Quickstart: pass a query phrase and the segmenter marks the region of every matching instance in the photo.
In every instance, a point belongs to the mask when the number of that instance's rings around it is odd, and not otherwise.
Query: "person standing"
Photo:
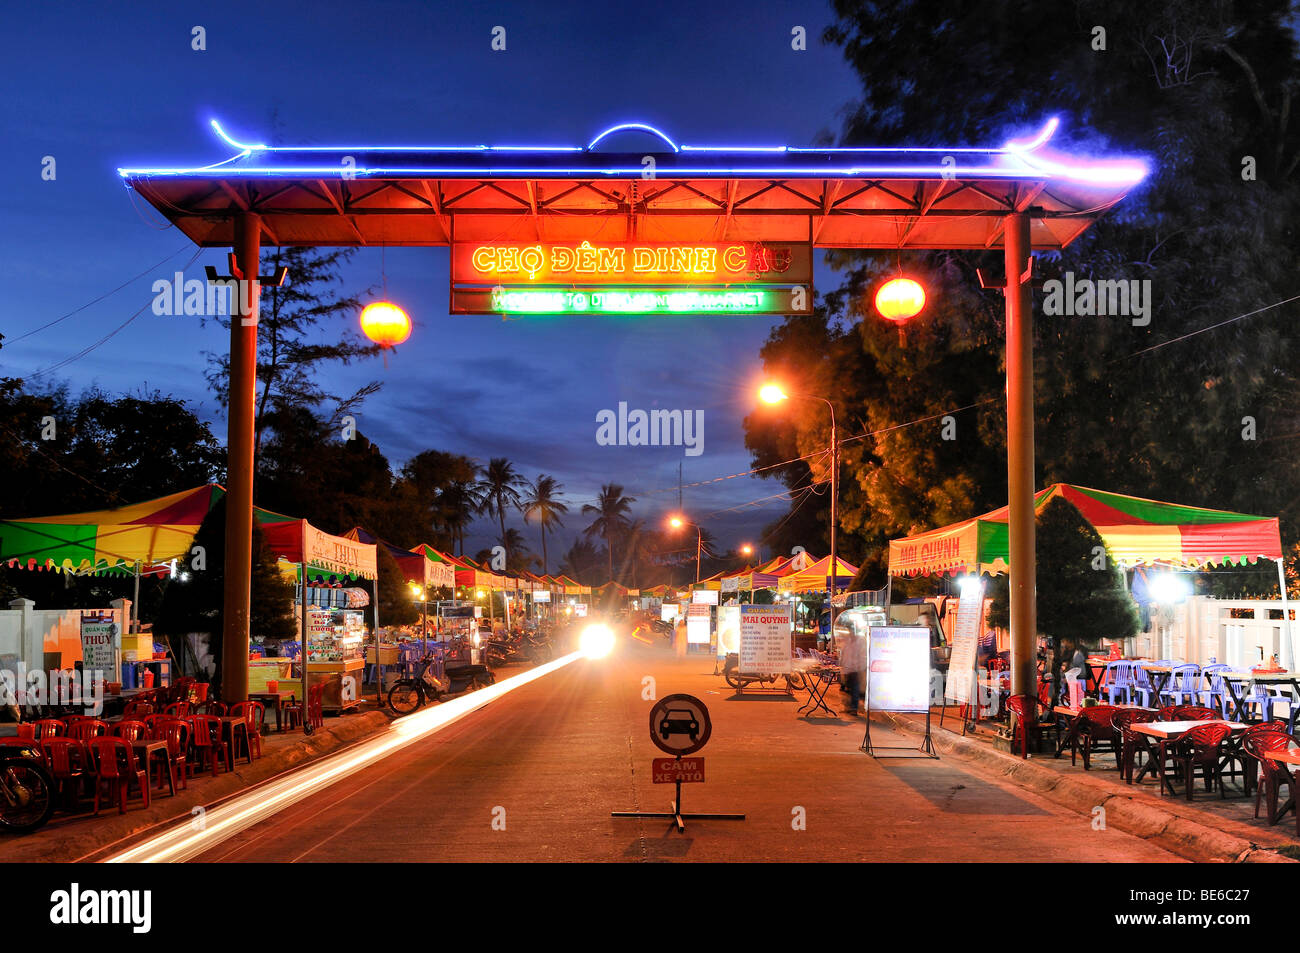
[[[859,705],[866,692],[867,664],[867,651],[866,640],[859,632],[855,625],[840,630],[840,664],[843,681],[844,691],[848,698],[847,713],[854,715],[858,714]]]

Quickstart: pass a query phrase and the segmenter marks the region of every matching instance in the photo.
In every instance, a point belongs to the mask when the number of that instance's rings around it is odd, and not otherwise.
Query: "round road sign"
[[[683,756],[693,754],[703,748],[709,739],[711,732],[711,722],[707,707],[698,698],[685,694],[672,694],[661,699],[652,707],[649,720],[651,739],[659,749],[670,755]]]

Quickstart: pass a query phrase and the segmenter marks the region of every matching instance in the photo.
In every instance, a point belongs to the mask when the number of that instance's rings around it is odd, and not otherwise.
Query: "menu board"
[[[724,657],[730,653],[739,652],[740,634],[740,606],[730,605],[719,608],[717,656]]]
[[[870,628],[869,647],[869,672],[867,702],[870,711],[928,712],[930,701],[930,631],[928,626],[874,626]]]
[[[742,672],[769,674],[789,673],[792,669],[791,656],[792,607],[788,605],[741,605],[739,625],[739,667]]]
[[[974,700],[975,670],[983,604],[983,581],[976,583],[964,583],[957,611],[955,626],[951,642],[952,647],[945,690],[945,697],[962,704],[969,704]]]
[[[83,671],[111,673],[116,670],[116,637],[118,633],[118,627],[111,617],[93,617],[82,617],[80,630]]]
[[[711,607],[705,604],[691,603],[688,608],[687,615],[687,643],[692,644],[708,644],[711,640]]]

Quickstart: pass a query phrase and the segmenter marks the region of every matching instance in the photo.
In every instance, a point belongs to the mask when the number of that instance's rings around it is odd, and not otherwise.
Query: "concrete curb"
[[[177,791],[176,797],[163,796],[151,801],[149,809],[141,809],[139,801],[129,802],[126,814],[118,814],[114,805],[102,809],[98,819],[82,813],[69,817],[57,813],[48,826],[29,835],[0,835],[0,858],[7,862],[63,862],[100,860],[114,852],[109,848],[129,846],[126,842],[152,829],[191,818],[193,810],[246,791],[250,787],[328,755],[386,728],[392,720],[384,711],[374,710],[326,720],[323,727],[307,737],[297,730],[288,735],[264,734],[263,756],[250,765],[237,763],[233,771],[219,773],[215,779],[209,773],[194,776],[187,789]]]
[[[969,737],[934,731],[930,734],[938,750],[1005,779],[1052,802],[1090,817],[1097,806],[1104,809],[1106,826],[1153,841],[1168,850],[1190,860],[1204,862],[1294,863],[1298,861],[1279,853],[1277,847],[1294,846],[1294,841],[1273,831],[1260,831],[1232,820],[1211,817],[1208,824],[1201,813],[1179,804],[1179,809],[1133,797],[1109,781],[1091,776],[1071,777],[1035,762],[1006,754]],[[872,720],[905,733],[924,735],[921,725],[889,712],[872,712]]]

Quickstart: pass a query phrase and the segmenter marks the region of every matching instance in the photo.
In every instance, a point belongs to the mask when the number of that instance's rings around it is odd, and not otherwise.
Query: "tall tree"
[[[628,514],[635,499],[624,495],[622,485],[611,483],[602,486],[596,505],[584,504],[582,514],[596,517],[584,532],[587,537],[600,536],[606,544],[608,561],[609,579],[614,580],[613,560],[614,542],[626,529],[629,524]]]
[[[472,480],[452,480],[440,497],[439,515],[450,536],[454,552],[464,555],[465,531],[473,520],[474,514],[481,509],[482,503]]]
[[[534,520],[539,524],[543,552],[542,557],[543,576],[548,573],[548,561],[546,536],[548,528],[564,525],[560,517],[568,512],[568,506],[560,499],[563,487],[554,477],[540,473],[535,482],[530,485],[527,495],[523,502],[523,512],[526,520]]]
[[[361,339],[351,328],[361,308],[361,294],[341,294],[341,267],[353,256],[355,249],[320,249],[306,246],[276,247],[262,256],[261,267],[264,274],[285,266],[289,273],[284,286],[265,286],[261,289],[258,322],[258,387],[255,422],[255,450],[260,450],[265,429],[271,424],[271,414],[290,408],[319,408],[330,405],[326,418],[331,428],[383,385],[372,381],[350,394],[338,394],[321,386],[319,371],[379,354],[379,347]],[[208,353],[207,379],[223,405],[229,402],[229,354]],[[228,330],[232,318],[225,316],[214,319]]]
[[[512,463],[506,458],[491,458],[487,466],[482,469],[479,480],[475,485],[475,491],[481,501],[481,508],[484,513],[498,518],[501,538],[506,536],[505,517],[508,510],[518,510],[522,502],[521,489],[527,486],[527,482],[515,469]]]
[[[1287,120],[1300,73],[1290,4],[1282,0],[1246,4],[1198,0],[1136,5],[1117,0],[1072,0],[1050,5],[1021,0],[957,7],[934,0],[834,0],[836,21],[827,33],[862,79],[862,98],[847,115],[842,143],[942,147],[960,143],[997,145],[1057,114],[1063,120],[1053,147],[1071,155],[1142,154],[1151,160],[1148,179],[1064,251],[1037,254],[1042,277],[1149,281],[1150,318],[1059,316],[1035,316],[1036,430],[1039,482],[1091,482],[1119,492],[1282,517],[1285,535],[1294,537],[1300,512],[1290,445],[1300,433],[1300,371],[1293,361],[1300,339],[1289,305],[1300,235],[1291,225],[1300,209],[1300,126]],[[766,366],[842,407],[841,551],[883,571],[886,539],[976,514],[1006,503],[1002,299],[980,288],[974,270],[1001,271],[1000,254],[940,251],[905,255],[837,252],[827,258],[845,277],[811,317],[789,319],[773,332],[762,354]],[[826,501],[797,489],[822,478],[815,453],[826,447],[826,423],[809,403],[747,421],[747,440],[759,466],[805,458],[773,471],[792,488],[794,519]],[[901,267],[928,285],[929,305],[907,328],[905,341],[871,310],[871,293]]]

